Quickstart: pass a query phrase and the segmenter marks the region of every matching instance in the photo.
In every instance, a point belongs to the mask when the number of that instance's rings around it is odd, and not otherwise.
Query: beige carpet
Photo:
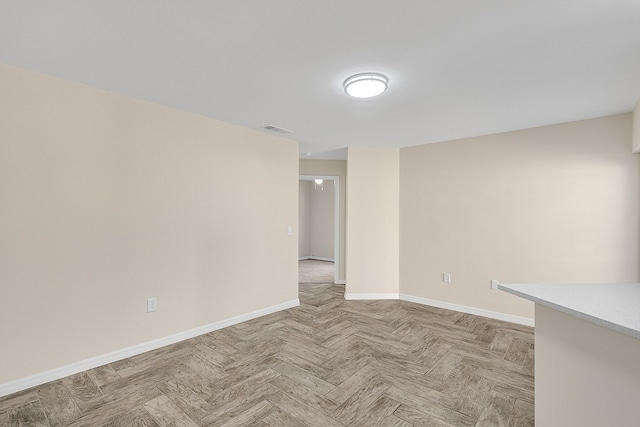
[[[334,262],[311,260],[303,260],[299,262],[299,283],[303,284],[334,283]]]

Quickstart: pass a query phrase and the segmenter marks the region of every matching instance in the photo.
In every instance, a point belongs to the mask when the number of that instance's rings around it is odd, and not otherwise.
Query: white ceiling
[[[325,0],[316,2],[296,0],[179,0],[169,1],[93,0],[58,1],[0,0],[0,61],[256,129],[271,124],[295,131],[285,137],[299,141],[301,154],[312,153],[311,159],[344,157],[344,146],[408,146],[589,118],[631,111],[640,94],[640,0]],[[342,82],[353,73],[376,71],[389,76],[389,90],[377,99],[354,100],[343,93]]]

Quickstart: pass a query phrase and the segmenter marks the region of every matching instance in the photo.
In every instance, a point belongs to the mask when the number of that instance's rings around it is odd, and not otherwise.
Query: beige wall
[[[630,153],[631,114],[622,115],[402,149],[400,156],[400,290],[403,294],[530,318],[533,317],[533,304],[502,292],[490,290],[490,280],[495,279],[505,283],[543,283],[636,282],[640,279],[639,270],[639,157]],[[452,284],[442,284],[442,272],[452,273]]]
[[[346,293],[351,297],[366,294],[379,294],[398,295],[399,285],[399,148],[375,148],[349,147],[347,165],[348,178],[347,183],[347,274]]]
[[[0,65],[0,332],[4,343],[0,366],[0,384],[74,362],[292,300],[297,299],[297,239],[298,145],[294,142],[206,118],[5,65]],[[146,298],[158,297],[158,312],[146,314]],[[286,236],[290,224],[295,235]]]
[[[299,183],[299,194],[298,198],[299,202],[298,221],[298,257],[306,257],[311,255],[310,239],[311,239],[310,231],[312,218],[311,217],[312,214],[311,201],[313,182],[300,180]]]
[[[338,176],[339,178],[339,265],[339,280],[344,282],[346,275],[346,269],[348,268],[346,260],[346,179],[347,174],[346,169],[346,161],[342,160],[299,160],[299,171],[300,175]]]
[[[633,112],[632,137],[632,152],[636,153],[640,152],[640,99],[637,103]]]
[[[573,426],[590,427],[613,426],[636,426],[640,417],[640,407],[637,402],[640,388],[640,340],[568,315],[546,307],[536,304],[535,361],[535,426]]]

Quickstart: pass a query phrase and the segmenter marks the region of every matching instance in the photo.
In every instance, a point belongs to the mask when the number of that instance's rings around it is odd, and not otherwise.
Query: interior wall
[[[640,157],[631,153],[631,113],[614,116],[402,149],[400,156],[400,291],[404,294],[529,318],[533,318],[533,303],[490,288],[492,278],[503,283],[582,283],[635,282],[639,280],[639,209]],[[442,283],[443,272],[451,273],[451,284]]]
[[[297,299],[297,232],[288,237],[287,226],[297,230],[298,143],[200,116],[10,66],[0,65],[0,281],[0,334],[4,341],[0,377],[3,383],[211,323]],[[158,297],[158,312],[146,313],[146,299]]]
[[[574,426],[589,427],[612,426],[636,426],[640,417],[640,407],[637,403],[640,386],[640,340],[536,303],[535,362],[535,415],[536,425],[547,426]]]
[[[348,264],[346,290],[346,298],[365,298],[374,297],[385,298],[398,297],[399,287],[399,148],[379,148],[349,147],[347,165],[348,169],[347,192],[347,260]]]
[[[633,112],[632,137],[632,152],[636,153],[640,152],[640,99],[638,101]]]
[[[334,220],[335,214],[335,200],[334,181],[330,180],[325,180],[321,186],[316,186],[311,182],[311,205],[310,248],[311,256],[328,259],[334,259],[334,255],[335,247],[334,243],[335,237]]]
[[[311,201],[313,182],[300,180],[299,183],[299,209],[298,214],[299,218],[298,223],[298,256],[301,258],[311,256],[311,231],[311,217],[313,213],[311,205]]]
[[[346,270],[348,269],[346,257],[346,180],[347,176],[346,161],[342,160],[311,160],[308,159],[299,161],[299,175],[339,176],[339,259],[339,281],[344,282],[346,277]]]

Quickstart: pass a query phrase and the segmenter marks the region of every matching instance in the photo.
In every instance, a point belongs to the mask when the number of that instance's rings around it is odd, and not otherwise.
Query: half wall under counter
[[[500,284],[499,289],[535,302],[535,408],[536,426],[640,426],[640,284]]]

